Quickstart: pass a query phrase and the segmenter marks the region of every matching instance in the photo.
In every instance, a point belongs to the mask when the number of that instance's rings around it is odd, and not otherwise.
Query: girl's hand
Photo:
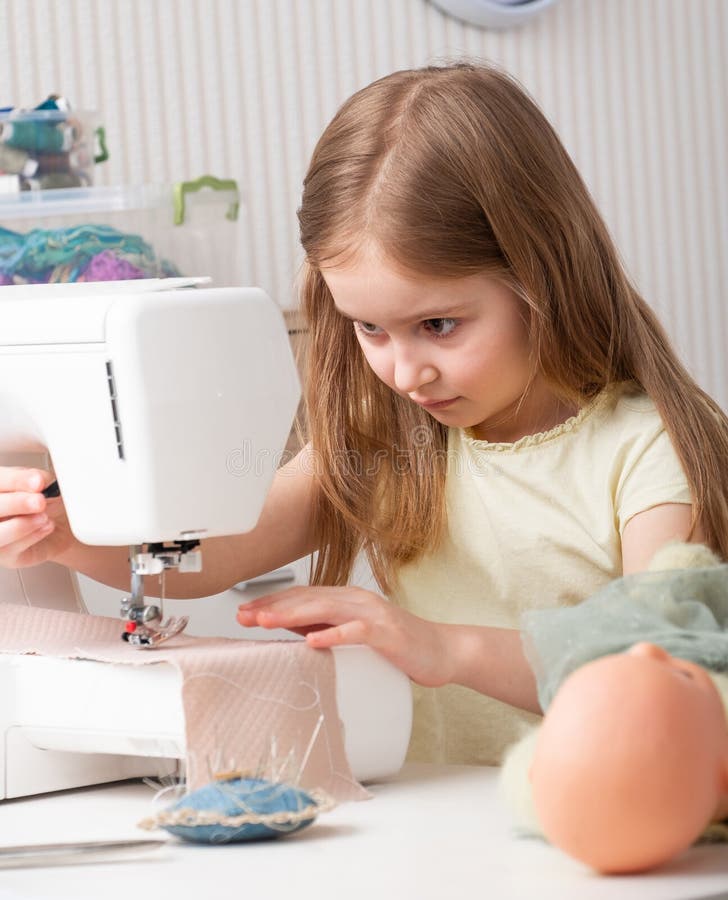
[[[446,626],[417,617],[389,602],[376,593],[356,587],[293,587],[252,601],[239,607],[237,619],[242,626],[287,629],[305,635],[309,647],[326,648],[344,644],[365,644],[377,651],[417,683],[431,688],[451,682],[453,668],[449,657]]]
[[[45,470],[13,467],[0,467],[0,566],[8,568],[21,568],[35,565],[52,559],[66,550],[73,542],[62,498],[46,499],[41,493],[53,480],[52,475]]]

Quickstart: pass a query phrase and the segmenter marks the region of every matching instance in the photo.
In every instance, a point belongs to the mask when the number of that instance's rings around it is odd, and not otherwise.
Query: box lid
[[[81,216],[91,213],[115,211],[169,208],[171,218],[174,199],[172,184],[151,184],[134,186],[108,186],[0,193],[0,222],[18,219],[68,215]],[[200,193],[195,199],[195,204],[230,203],[237,198],[232,191]]]

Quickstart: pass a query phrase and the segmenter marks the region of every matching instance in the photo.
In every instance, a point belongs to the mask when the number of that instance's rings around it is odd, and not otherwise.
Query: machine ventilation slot
[[[118,414],[117,397],[112,365],[111,361],[106,361],[107,381],[111,403],[117,449],[118,454],[120,459],[124,460],[124,451],[122,438],[120,418]]]

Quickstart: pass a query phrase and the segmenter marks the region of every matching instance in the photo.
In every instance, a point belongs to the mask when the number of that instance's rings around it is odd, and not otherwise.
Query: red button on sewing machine
[[[128,621],[125,626],[125,631],[128,633],[132,633],[136,631],[137,625],[137,623],[132,621]]]

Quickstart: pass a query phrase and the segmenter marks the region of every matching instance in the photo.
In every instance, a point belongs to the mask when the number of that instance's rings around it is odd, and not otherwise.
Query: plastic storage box
[[[93,184],[94,163],[104,161],[107,157],[103,129],[97,127],[97,113],[89,111],[73,111],[57,108],[40,108],[33,110],[0,111],[0,171],[13,182],[16,190],[58,189],[89,186]],[[101,152],[97,156],[96,144]]]
[[[75,188],[0,194],[0,285],[34,283],[117,280],[146,277],[211,276],[216,287],[247,284],[249,268],[241,250],[247,245],[241,230],[245,218],[239,215],[240,197],[235,183],[206,176],[196,181],[164,186]]]

